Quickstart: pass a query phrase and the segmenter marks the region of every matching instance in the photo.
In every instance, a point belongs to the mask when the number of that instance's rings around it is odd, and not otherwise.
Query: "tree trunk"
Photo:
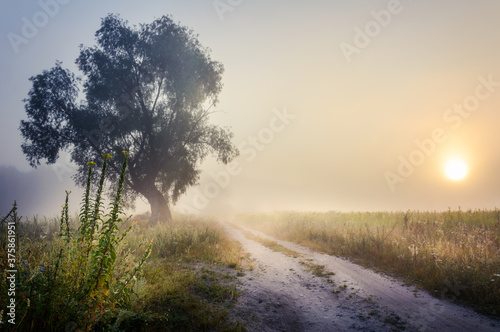
[[[172,221],[172,216],[169,208],[168,203],[163,194],[155,187],[147,191],[144,195],[148,201],[150,205],[151,209],[151,216],[148,225],[153,226],[160,222],[168,222]]]

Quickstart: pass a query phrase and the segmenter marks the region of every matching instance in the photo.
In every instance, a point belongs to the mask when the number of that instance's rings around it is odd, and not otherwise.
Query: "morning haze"
[[[499,168],[500,44],[498,40],[500,4],[497,0],[332,0],[299,1],[295,0],[172,0],[118,1],[34,0],[3,3],[1,34],[0,209],[0,308],[0,325],[8,330],[219,331],[498,331],[500,312],[500,189]]]
[[[26,214],[41,213],[49,215],[58,213],[66,189],[73,190],[74,207],[80,201],[81,190],[74,188],[71,177],[77,169],[63,153],[56,164],[31,170],[21,151],[20,121],[26,118],[23,102],[30,88],[29,78],[53,66],[57,59],[74,72],[80,44],[94,46],[94,33],[107,13],[116,13],[131,24],[147,23],[168,13],[175,21],[193,29],[202,45],[211,49],[211,58],[224,64],[223,88],[211,122],[230,127],[240,154],[229,166],[207,159],[203,164],[199,185],[190,188],[173,209],[193,213],[252,212],[283,210],[352,210],[363,211],[419,209],[424,210],[445,210],[449,207],[471,209],[494,208],[500,200],[498,171],[500,155],[495,143],[500,140],[499,124],[500,86],[499,5],[497,1],[327,1],[193,1],[189,3],[178,1],[121,2],[115,1],[97,2],[60,1],[57,9],[46,7],[44,1],[27,4],[9,2],[2,14],[2,101],[0,183],[4,189],[15,179],[22,188],[30,184],[38,194],[44,188],[33,208],[21,207]],[[454,180],[445,174],[446,161],[458,158],[467,166],[467,173],[463,179]],[[1,214],[5,214],[14,200],[32,202],[19,191],[2,192]],[[148,211],[147,203],[138,201],[139,211]],[[40,12],[46,13],[47,21],[35,21]],[[26,24],[34,24],[36,29],[30,31]]]

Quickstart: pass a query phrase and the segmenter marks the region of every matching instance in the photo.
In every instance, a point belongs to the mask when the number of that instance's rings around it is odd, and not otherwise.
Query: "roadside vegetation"
[[[361,213],[343,213],[337,212],[315,213],[301,213],[295,212],[259,215],[240,215],[236,221],[242,225],[261,231],[279,239],[294,242],[321,252],[348,258],[358,263],[384,273],[402,278],[405,282],[416,285],[427,290],[436,297],[468,305],[480,312],[490,315],[500,317],[500,211],[471,210],[459,211],[433,212],[409,211],[405,213],[387,212]]]
[[[88,165],[88,183],[79,215],[72,219],[68,214],[67,196],[59,220],[20,219],[16,204],[6,216],[0,218],[0,295],[1,329],[11,331],[195,331],[203,330],[242,331],[245,327],[230,311],[240,293],[237,275],[243,273],[246,257],[239,244],[229,239],[216,221],[196,219],[188,216],[176,216],[175,222],[147,227],[148,215],[126,218],[121,207],[121,194],[127,158],[124,163],[114,199],[106,210],[101,199],[107,161],[112,156],[106,155],[100,177],[100,182],[95,191],[90,187],[94,163]],[[15,301],[15,324],[6,323],[9,318],[6,313],[8,288],[7,270],[13,270],[8,264],[8,225],[15,225],[17,246],[15,256],[16,280]]]

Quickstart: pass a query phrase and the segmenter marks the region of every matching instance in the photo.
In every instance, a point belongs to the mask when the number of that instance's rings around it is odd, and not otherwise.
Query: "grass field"
[[[400,277],[408,283],[418,285],[437,297],[466,304],[483,313],[500,317],[500,210],[488,211],[481,210],[459,211],[431,212],[409,211],[405,213],[387,212],[361,213],[342,213],[338,212],[316,213],[302,213],[296,212],[254,215],[240,215],[236,222],[281,239],[297,243],[319,251],[348,258],[356,262],[387,274]]]
[[[87,186],[78,216],[69,218],[68,193],[59,218],[51,220],[20,220],[16,206],[5,216],[0,217],[0,328],[9,331],[198,331],[203,330],[242,331],[246,328],[233,309],[240,293],[238,277],[251,267],[248,257],[239,244],[230,238],[216,221],[176,215],[175,222],[147,227],[147,215],[126,218],[122,210],[121,197],[127,163],[125,159],[114,197],[106,209],[102,202],[107,160],[112,157],[106,154],[97,188],[91,188],[93,163],[89,163]],[[326,253],[348,257],[357,262],[416,284],[428,290],[437,297],[465,303],[484,313],[500,317],[500,211],[457,211],[444,212],[370,213],[286,213],[267,215],[241,215],[238,222],[281,239],[292,241]],[[254,238],[265,246],[293,257],[300,255],[272,241]],[[303,264],[317,276],[327,276],[336,272],[303,260]],[[7,323],[12,316],[11,301],[15,301],[15,324]]]
[[[246,258],[239,245],[228,238],[216,222],[208,220],[200,220],[178,215],[175,222],[154,227],[144,227],[146,215],[135,218],[133,227],[117,250],[117,258],[110,289],[128,277],[127,272],[133,270],[143,258],[152,240],[151,252],[140,269],[133,276],[127,286],[128,294],[108,307],[102,305],[97,312],[91,310],[93,306],[83,306],[84,300],[77,306],[71,305],[77,302],[78,291],[68,292],[72,285],[78,266],[70,266],[71,257],[63,254],[64,260],[59,259],[60,248],[67,248],[69,254],[75,254],[76,241],[67,242],[59,236],[59,220],[24,220],[19,223],[18,282],[16,293],[16,325],[4,324],[7,330],[26,331],[54,331],[67,330],[76,331],[80,329],[128,331],[166,331],[189,330],[193,331],[215,329],[223,331],[243,331],[243,325],[229,313],[240,292],[236,275],[242,272],[246,264]],[[0,287],[1,294],[7,294],[5,256],[2,250],[0,266],[2,273]],[[7,297],[2,296],[0,302],[1,308],[6,308]],[[79,225],[70,221],[70,229],[76,229]],[[9,318],[2,312],[4,323]]]
[[[196,331],[204,330],[243,331],[243,324],[230,311],[240,293],[237,278],[247,261],[240,245],[229,239],[217,222],[176,215],[175,222],[147,228],[147,215],[128,218],[123,214],[121,201],[127,157],[124,163],[114,198],[106,209],[101,199],[104,186],[107,160],[112,156],[106,155],[97,188],[91,188],[92,169],[95,164],[89,163],[88,180],[79,215],[69,218],[68,191],[59,220],[20,220],[15,203],[11,211],[0,219],[0,328],[9,331]],[[15,306],[8,308],[13,300]]]

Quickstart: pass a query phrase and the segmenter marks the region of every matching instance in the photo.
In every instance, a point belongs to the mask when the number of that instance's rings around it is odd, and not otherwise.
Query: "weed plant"
[[[79,217],[78,230],[70,230],[68,199],[70,193],[66,191],[66,198],[61,213],[58,238],[51,241],[39,241],[33,238],[25,238],[18,242],[18,250],[16,300],[16,329],[25,331],[39,330],[63,330],[70,324],[89,330],[93,328],[106,312],[113,310],[116,306],[125,307],[130,304],[130,287],[127,287],[145,262],[151,250],[151,244],[135,267],[118,278],[114,273],[118,247],[130,229],[121,232],[119,226],[124,221],[118,216],[122,213],[121,200],[128,156],[124,150],[125,156],[115,195],[107,214],[103,213],[102,195],[106,174],[106,168],[111,155],[105,155],[99,183],[95,196],[91,198],[91,181],[94,163],[88,163],[88,180]],[[11,218],[19,225],[19,219],[14,208]]]

